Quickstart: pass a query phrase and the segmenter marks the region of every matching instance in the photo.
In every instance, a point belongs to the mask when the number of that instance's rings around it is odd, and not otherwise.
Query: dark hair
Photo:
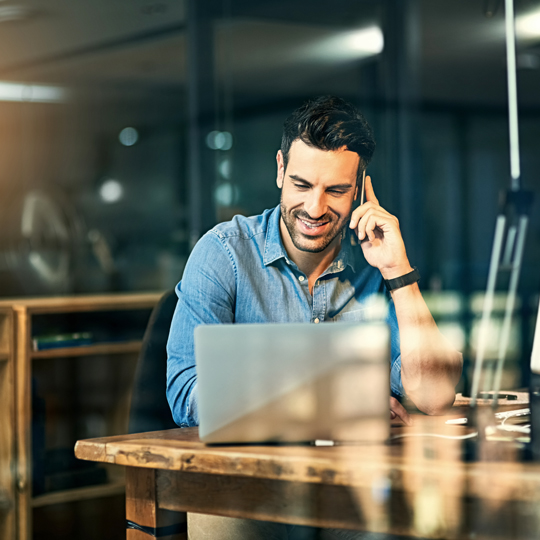
[[[337,150],[345,146],[350,151],[357,153],[361,157],[357,175],[358,179],[371,159],[375,149],[375,142],[372,130],[365,118],[353,105],[340,98],[332,96],[322,96],[313,100],[309,100],[291,114],[285,121],[281,144],[281,149],[285,170],[287,166],[290,148],[294,141],[300,139],[306,144],[327,151]]]

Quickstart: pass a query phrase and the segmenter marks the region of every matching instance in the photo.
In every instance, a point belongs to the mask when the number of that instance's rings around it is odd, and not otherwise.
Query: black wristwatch
[[[389,292],[412,284],[418,282],[420,279],[420,274],[415,266],[412,271],[402,276],[392,279],[388,280],[384,280],[385,286]]]

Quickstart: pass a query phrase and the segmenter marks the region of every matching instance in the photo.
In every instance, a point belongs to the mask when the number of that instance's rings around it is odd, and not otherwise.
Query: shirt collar
[[[341,249],[337,256],[331,264],[323,274],[324,275],[343,271],[348,266],[350,266],[354,273],[355,270],[355,262],[353,250],[353,245],[354,239],[348,226],[346,226],[344,236],[341,241]]]
[[[265,241],[265,247],[263,261],[264,265],[267,266],[272,263],[281,258],[285,258],[289,262],[285,249],[282,243],[279,229],[280,219],[280,206],[278,205],[273,210],[269,218]]]
[[[268,220],[268,225],[266,233],[264,254],[263,261],[264,265],[267,266],[279,259],[284,258],[290,265],[291,262],[287,255],[281,239],[280,230],[280,207],[279,205],[274,208]],[[323,274],[337,273],[345,269],[346,266],[350,266],[353,271],[355,271],[353,248],[352,244],[354,239],[349,228],[347,226],[345,230],[345,235],[341,243],[341,249],[338,255]]]

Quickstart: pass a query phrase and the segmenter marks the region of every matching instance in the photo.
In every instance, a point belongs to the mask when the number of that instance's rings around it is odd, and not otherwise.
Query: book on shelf
[[[94,343],[94,335],[90,332],[78,332],[74,333],[69,333],[32,337],[32,346],[34,351],[38,351],[61,348],[65,348],[83,346],[87,346]]]

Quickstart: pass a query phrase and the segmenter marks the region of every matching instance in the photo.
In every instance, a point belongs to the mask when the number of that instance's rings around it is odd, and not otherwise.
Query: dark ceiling
[[[0,22],[0,76],[3,81],[48,82],[70,86],[120,84],[173,87],[184,87],[186,81],[185,2],[178,0],[48,0],[45,9],[41,0],[27,0],[21,13],[21,20]],[[305,89],[328,88],[328,81],[335,76],[337,92],[340,80],[354,83],[354,78],[342,75],[347,72],[353,73],[360,64],[374,61],[378,57],[356,58],[306,53],[314,44],[356,29],[374,25],[383,25],[383,8],[393,3],[351,0],[317,0],[291,2],[287,0],[229,0],[218,3],[215,44],[218,74],[233,81],[234,91],[242,95],[257,95],[260,100],[275,101]],[[502,7],[490,18],[484,14],[485,0],[420,0],[414,5],[418,18],[420,62],[420,96],[426,103],[463,104],[470,106],[506,106],[504,15]],[[540,27],[536,37],[519,36],[518,57],[521,67],[518,77],[520,104],[528,108],[540,108]],[[516,0],[517,17],[540,10],[540,0]],[[21,0],[7,0],[0,5],[22,6]]]

